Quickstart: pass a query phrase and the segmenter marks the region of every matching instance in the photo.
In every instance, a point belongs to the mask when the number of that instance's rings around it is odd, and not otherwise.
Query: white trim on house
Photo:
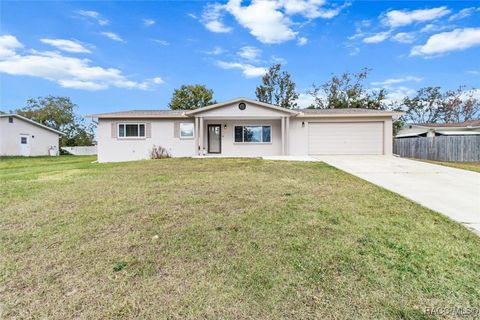
[[[452,131],[436,130],[435,132],[441,135],[480,135],[480,131]]]
[[[480,126],[476,125],[464,125],[464,123],[459,124],[457,123],[453,123],[451,124],[434,124],[430,125],[426,124],[409,124],[400,129],[395,137],[400,138],[415,137],[425,135],[428,137],[434,137],[440,135],[480,135]],[[477,121],[471,121],[474,122],[479,122]]]
[[[274,110],[283,112],[287,114],[296,115],[300,113],[294,110],[288,109],[274,105],[242,97],[238,98],[211,105],[205,107],[192,110],[185,112],[185,115],[190,116],[195,114],[202,113],[208,111],[212,109],[219,108],[229,105],[242,102],[267,108]]]
[[[117,138],[120,139],[146,139],[146,123],[142,122],[120,122],[118,123],[117,124]],[[137,129],[138,135],[136,136],[128,136],[126,135],[127,131],[126,126],[129,125],[137,125]],[[123,131],[124,135],[122,137],[120,134],[120,126],[123,125],[124,127]],[[141,130],[140,129],[141,124],[142,126],[143,124],[143,135],[140,135]]]
[[[237,123],[239,124],[235,124],[234,123],[232,132],[233,134],[233,138],[232,143],[241,145],[256,144],[262,145],[265,144],[271,144],[273,143],[272,130],[272,125],[266,124],[249,124]],[[262,141],[258,142],[244,142],[246,141],[237,142],[235,139],[235,127],[242,127],[242,140],[244,140],[244,128],[247,127],[260,127],[261,129]],[[263,141],[263,127],[269,127],[270,129],[270,141],[266,142]]]
[[[180,122],[179,125],[179,138],[185,140],[190,140],[195,139],[195,124],[192,122]],[[192,127],[192,135],[190,136],[183,136],[182,133],[182,125],[191,125]]]

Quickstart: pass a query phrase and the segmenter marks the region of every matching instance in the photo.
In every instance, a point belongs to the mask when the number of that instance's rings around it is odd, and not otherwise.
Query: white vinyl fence
[[[75,146],[73,147],[61,147],[61,149],[73,155],[96,155],[97,153],[97,146]]]

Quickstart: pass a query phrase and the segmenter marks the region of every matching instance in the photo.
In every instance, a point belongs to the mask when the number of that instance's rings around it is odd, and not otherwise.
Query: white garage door
[[[309,154],[314,155],[326,155],[345,154],[360,155],[383,154],[383,122],[336,122],[314,123],[310,122],[308,125],[309,131]]]

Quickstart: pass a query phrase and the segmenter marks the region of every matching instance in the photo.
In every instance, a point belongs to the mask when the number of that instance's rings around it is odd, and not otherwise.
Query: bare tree
[[[422,88],[417,91],[416,95],[411,98],[405,96],[399,109],[405,112],[403,119],[405,122],[424,123],[434,123],[439,122],[444,123],[461,122],[480,118],[480,102],[474,95],[476,89],[465,90],[465,86],[461,86],[455,90],[450,90],[443,92],[440,87],[428,87]]]
[[[445,94],[443,105],[443,121],[448,123],[449,122],[461,122],[471,120],[478,119],[480,115],[480,101],[474,95],[475,91],[474,89],[470,90],[464,90],[467,88],[465,86],[461,86],[456,90],[448,90]]]
[[[295,90],[295,84],[291,78],[291,75],[286,71],[281,71],[281,64],[275,64],[269,68],[266,74],[262,78],[262,84],[256,88],[256,96],[259,101],[276,105],[290,109],[298,107],[296,101],[298,99],[298,95]]]
[[[313,108],[327,109],[332,108],[355,108],[386,109],[384,101],[385,97],[385,90],[383,89],[376,91],[368,89],[364,86],[364,81],[366,80],[371,69],[365,68],[357,73],[346,72],[339,76],[333,74],[329,80],[320,86],[314,84],[308,92],[314,99],[314,103]]]

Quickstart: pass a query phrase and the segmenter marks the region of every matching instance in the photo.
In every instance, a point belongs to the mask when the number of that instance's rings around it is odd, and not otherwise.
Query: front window
[[[192,123],[180,123],[180,138],[186,138],[184,139],[193,138],[194,136],[194,124]]]
[[[122,123],[118,125],[118,137],[145,137],[145,124],[141,123],[134,123],[136,124],[130,123]]]
[[[21,137],[21,144],[27,144],[27,137]]]
[[[236,143],[271,143],[271,126],[258,126],[248,125],[246,126],[235,126],[234,131],[234,138]]]

